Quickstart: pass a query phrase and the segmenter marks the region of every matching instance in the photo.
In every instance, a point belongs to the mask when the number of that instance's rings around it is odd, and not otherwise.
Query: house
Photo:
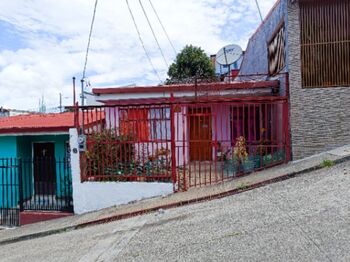
[[[199,81],[189,84],[163,86],[94,88],[87,100],[87,106],[78,108],[81,112],[79,126],[71,135],[71,146],[76,146],[78,139],[86,142],[86,148],[74,156],[75,199],[81,199],[82,194],[91,193],[80,206],[82,210],[92,210],[96,207],[89,203],[97,199],[116,199],[112,203],[122,203],[138,199],[129,192],[138,192],[141,197],[159,195],[159,185],[164,186],[165,192],[170,189],[166,184],[172,184],[175,192],[216,183],[268,167],[304,157],[350,143],[350,111],[344,108],[350,101],[349,55],[350,51],[349,18],[350,2],[346,0],[279,0],[250,39],[237,76],[222,82],[211,82]],[[90,129],[87,122],[91,114],[102,114],[106,117],[104,126],[97,130]]]
[[[281,84],[278,78],[268,80],[266,76],[260,75],[251,76],[230,82],[183,84],[166,86],[109,88],[96,88],[92,90],[96,100],[91,103],[100,106],[92,106],[91,112],[96,110],[104,112],[106,116],[106,130],[112,130],[115,134],[110,141],[105,140],[105,143],[121,143],[128,153],[114,159],[107,158],[114,153],[107,154],[104,164],[90,157],[92,152],[100,154],[96,149],[99,142],[92,136],[87,135],[87,152],[82,159],[86,159],[82,168],[82,181],[88,181],[102,179],[108,174],[109,180],[114,173],[114,179],[127,181],[140,179],[148,181],[172,181],[174,174],[171,169],[177,169],[175,175],[181,176],[180,180],[186,179],[185,185],[180,185],[181,188],[199,184],[205,184],[210,176],[221,177],[217,180],[233,177],[238,173],[243,173],[284,162],[288,157],[286,129],[285,114],[286,98],[278,94]],[[233,159],[234,147],[239,137],[244,137],[250,160],[250,167],[236,167],[240,170],[232,170],[227,162]],[[118,162],[126,162],[138,168],[125,167],[116,168]],[[114,142],[124,136],[128,136],[129,142]],[[199,162],[206,162],[206,166],[200,166]],[[203,171],[208,174],[202,176]],[[193,177],[182,178],[188,175]],[[227,160],[224,164],[223,159]]]
[[[58,217],[73,212],[73,192],[71,165],[70,139],[69,130],[78,126],[78,123],[84,121],[84,128],[90,132],[96,132],[102,129],[105,124],[104,114],[89,113],[85,120],[83,115],[72,112],[41,114],[29,114],[0,118],[0,224],[13,225],[19,225],[19,216],[25,222],[48,217]],[[47,213],[47,211],[60,211],[60,213]],[[46,211],[42,213],[37,211]]]
[[[72,192],[71,183],[71,175],[69,163],[70,154],[69,143],[69,128],[74,127],[74,113],[68,112],[59,114],[31,114],[0,118],[0,188],[5,194],[0,196],[0,207],[12,207],[16,208],[19,201],[23,210],[43,210],[72,211],[72,205],[71,196]]]
[[[33,114],[37,113],[37,112],[25,110],[10,109],[6,109],[2,107],[0,107],[0,118],[5,117],[21,115],[28,114]]]
[[[171,154],[172,159],[176,155],[173,166],[183,167],[194,161],[209,161],[215,164],[223,153],[227,158],[227,152],[233,152],[237,138],[243,137],[247,145],[248,155],[262,158],[266,157],[279,159],[274,153],[284,154],[284,160],[298,159],[350,143],[350,112],[340,109],[342,104],[350,102],[349,74],[350,60],[344,58],[349,56],[349,17],[342,12],[350,8],[349,1],[279,0],[250,39],[241,64],[239,74],[234,81],[222,83],[198,83],[191,85],[180,85],[145,87],[109,88],[93,88],[94,97],[90,98],[90,105],[100,105],[99,109],[106,113],[106,128],[118,130],[122,135],[127,130],[133,134],[134,160],[143,164],[158,155],[159,150],[169,152],[172,141],[175,148]],[[264,159],[255,160],[257,166],[263,166]],[[171,104],[175,106],[173,116],[170,115]],[[214,166],[210,165],[204,168],[205,173]],[[283,102],[278,101],[287,101],[287,110]],[[312,12],[317,9],[323,12]]]
[[[287,116],[287,98],[279,95],[280,81],[277,77],[271,80],[262,75],[256,75],[230,82],[186,84],[164,86],[96,88],[92,90],[94,96],[89,98],[87,106],[80,107],[78,130],[71,130],[70,139],[71,148],[78,148],[78,140],[86,143],[79,154],[72,154],[73,194],[75,210],[80,213],[144,198],[158,196],[218,182],[288,161]],[[104,116],[105,123],[99,130],[92,129],[87,125],[92,114]],[[234,150],[239,141],[245,143],[244,149],[248,156],[237,163]],[[286,75],[280,75],[282,80]]]
[[[2,107],[0,107],[0,119],[2,117],[6,117],[10,115],[10,111]]]

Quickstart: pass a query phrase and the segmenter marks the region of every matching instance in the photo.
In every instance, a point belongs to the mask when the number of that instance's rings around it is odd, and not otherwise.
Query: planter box
[[[233,160],[232,159],[224,161],[223,166],[222,164],[222,168],[224,172],[224,173],[228,173],[230,177],[231,176],[235,176],[238,172],[238,170],[239,164],[237,160]]]

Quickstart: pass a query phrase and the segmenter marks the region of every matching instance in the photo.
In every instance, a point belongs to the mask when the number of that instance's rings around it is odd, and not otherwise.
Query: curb
[[[72,226],[68,226],[63,228],[50,230],[42,232],[30,234],[13,238],[0,241],[0,246],[6,245],[18,242],[39,238],[51,235],[58,234],[71,231],[85,228],[91,226],[103,224],[125,219],[150,213],[154,212],[160,209],[169,209],[208,201],[222,198],[238,194],[262,187],[272,184],[284,181],[298,176],[302,174],[326,168],[319,164],[312,167],[306,168],[302,170],[285,174],[275,178],[270,179],[253,184],[247,186],[243,188],[237,188],[216,194],[193,199],[181,201],[165,205],[161,205],[154,207],[117,215],[112,215],[112,216],[87,222]],[[347,157],[340,158],[333,161],[335,165],[345,162],[350,160],[350,156],[345,156]]]

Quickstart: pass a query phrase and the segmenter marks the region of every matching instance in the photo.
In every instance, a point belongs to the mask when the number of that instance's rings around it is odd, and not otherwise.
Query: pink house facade
[[[99,88],[93,89],[94,96],[89,98],[90,107],[82,108],[87,120],[92,112],[105,114],[105,129],[114,135],[114,141],[105,142],[115,144],[115,137],[122,152],[117,152],[120,156],[114,158],[106,155],[105,163],[101,163],[96,172],[86,173],[84,179],[88,180],[103,179],[106,175],[104,166],[123,160],[132,161],[132,165],[111,173],[109,177],[115,178],[114,173],[122,175],[116,179],[137,181],[142,180],[150,181],[159,180],[178,181],[175,190],[180,190],[184,187],[195,186],[221,180],[245,173],[241,164],[233,168],[234,154],[234,149],[238,139],[243,137],[250,165],[247,172],[283,162],[288,158],[286,147],[288,140],[286,129],[288,118],[283,116],[289,112],[286,108],[286,98],[279,96],[280,80],[260,79],[264,76],[259,76],[259,80],[225,82],[147,87],[107,88]],[[87,136],[87,149],[96,147],[96,140],[91,136]],[[87,157],[87,167],[89,161]]]

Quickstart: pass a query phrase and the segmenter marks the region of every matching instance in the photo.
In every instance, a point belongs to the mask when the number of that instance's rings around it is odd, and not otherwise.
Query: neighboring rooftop
[[[14,116],[0,118],[0,134],[11,133],[41,132],[68,132],[70,128],[74,126],[74,112],[64,112],[66,113],[54,114],[30,114]]]

